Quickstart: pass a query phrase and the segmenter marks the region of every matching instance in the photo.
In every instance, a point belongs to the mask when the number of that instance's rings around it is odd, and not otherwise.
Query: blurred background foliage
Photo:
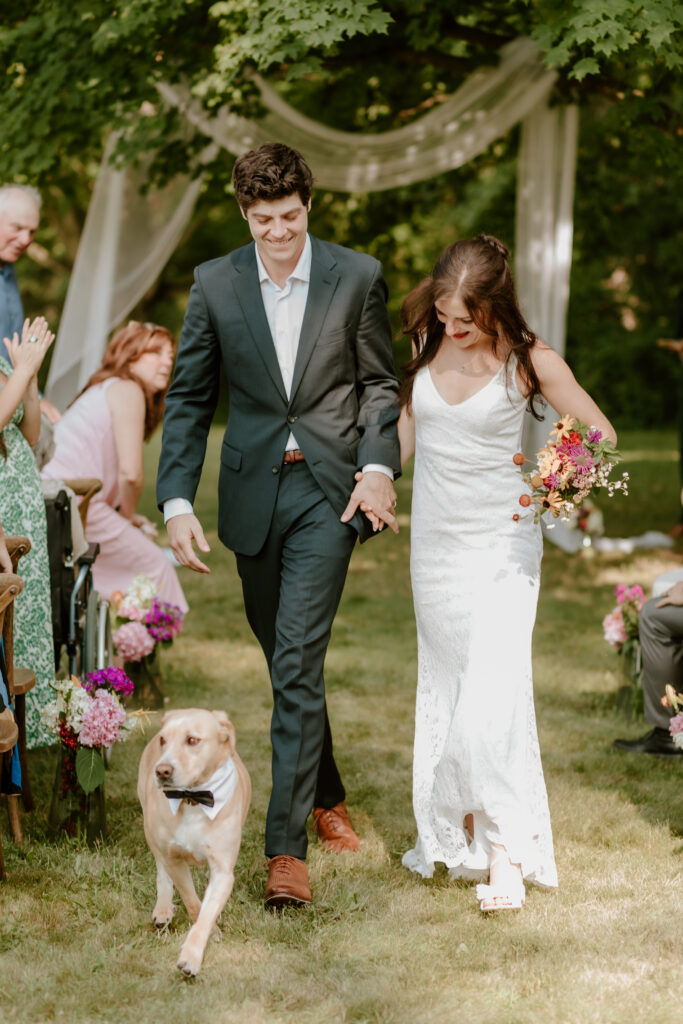
[[[210,4],[208,0],[15,0],[0,0],[0,52],[5,79],[0,95],[0,177],[40,185],[46,201],[37,242],[17,266],[27,313],[44,312],[57,325],[105,139],[112,128],[122,131],[118,160],[152,159],[158,181],[192,165],[204,139],[177,135],[176,115],[159,105],[155,84],[161,78],[187,81],[210,111],[225,102],[250,117],[259,110],[248,72],[258,68],[303,113],[345,131],[380,132],[410,123],[458,87],[479,64],[492,62],[500,46],[521,34],[533,35],[558,76],[554,100],[581,105],[567,357],[578,377],[619,426],[667,426],[674,422],[680,364],[675,356],[656,347],[656,339],[683,334],[683,258],[680,241],[683,206],[680,165],[682,89],[680,77],[683,8],[672,0],[647,5],[627,0],[486,0],[479,2],[400,0],[235,0]],[[411,186],[380,193],[351,195],[318,190],[314,197],[310,229],[321,237],[373,253],[384,264],[397,339],[396,364],[405,362],[408,346],[399,338],[398,309],[402,298],[430,269],[439,251],[456,238],[486,230],[513,247],[518,130],[514,130],[465,167]],[[195,265],[250,240],[230,192],[231,156],[222,153],[208,168],[192,222],[161,277],[132,315],[160,322],[179,332]]]

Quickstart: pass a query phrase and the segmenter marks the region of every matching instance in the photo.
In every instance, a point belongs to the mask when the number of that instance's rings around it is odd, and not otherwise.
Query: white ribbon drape
[[[165,83],[159,89],[166,102],[178,106],[190,122],[217,145],[237,155],[265,141],[282,140],[304,153],[319,187],[343,191],[379,191],[419,181],[465,164],[521,120],[523,124],[517,207],[517,275],[522,304],[532,328],[559,352],[564,351],[564,328],[571,249],[573,174],[577,120],[575,110],[547,109],[546,101],[557,76],[545,68],[535,44],[523,37],[503,47],[497,67],[477,69],[453,95],[420,119],[401,129],[373,135],[335,131],[300,114],[264,81],[257,79],[266,113],[262,120],[253,123],[224,109],[211,119],[185,89]],[[109,331],[121,322],[157,277],[182,235],[200,188],[200,179],[179,176],[164,189],[139,192],[145,181],[144,169],[116,171],[109,164],[107,151],[93,195],[72,276],[46,388],[48,396],[63,410],[99,365]]]

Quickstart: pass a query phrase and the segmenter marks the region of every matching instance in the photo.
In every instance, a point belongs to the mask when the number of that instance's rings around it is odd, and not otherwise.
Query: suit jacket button
[[[296,423],[295,422],[300,418],[296,415],[289,415],[287,419],[290,424]]]
[[[272,473],[275,474],[279,473],[280,468],[278,465],[274,465],[272,468]]]

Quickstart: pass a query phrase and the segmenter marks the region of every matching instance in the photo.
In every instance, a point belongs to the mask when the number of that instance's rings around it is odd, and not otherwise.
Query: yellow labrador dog
[[[234,884],[234,868],[240,847],[242,827],[250,804],[251,786],[249,775],[236,751],[234,727],[225,712],[185,709],[166,712],[160,731],[148,744],[141,757],[138,781],[138,794],[143,810],[145,836],[157,864],[157,900],[152,920],[158,928],[168,924],[174,915],[173,886],[177,888],[193,923],[180,952],[177,966],[187,977],[199,973],[207,942],[230,895]],[[208,863],[210,877],[202,901],[197,897],[189,865]]]

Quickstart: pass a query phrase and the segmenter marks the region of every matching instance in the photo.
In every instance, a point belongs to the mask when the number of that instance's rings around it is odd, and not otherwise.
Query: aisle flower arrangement
[[[125,670],[136,679],[136,691],[148,706],[161,706],[163,702],[159,656],[159,647],[168,647],[181,632],[183,624],[183,612],[171,603],[158,600],[156,584],[145,574],[137,574],[124,595],[118,592],[112,595],[112,603],[115,610],[117,627],[112,635],[117,654],[124,659]]]
[[[610,474],[621,457],[610,440],[594,427],[590,427],[566,414],[554,426],[546,446],[537,453],[538,466],[531,471],[522,472],[522,478],[531,487],[531,493],[521,494],[519,501],[521,506],[530,510],[536,523],[546,511],[556,518],[568,519],[589,497],[594,490],[604,488],[610,498],[617,491],[628,494],[628,473],[624,472],[619,480],[610,480]],[[521,468],[527,462],[523,453],[515,453],[512,461]],[[512,517],[516,521],[523,517],[516,513]]]
[[[90,673],[83,684],[74,676],[69,679],[55,681],[51,684],[56,694],[56,698],[42,709],[41,721],[59,741],[59,757],[50,812],[50,825],[71,835],[79,835],[91,842],[104,837],[106,822],[103,785],[105,774],[103,750],[128,737],[137,724],[135,715],[127,715],[120,698],[133,692],[133,683],[122,670],[111,667],[101,671]]]
[[[665,689],[666,696],[662,698],[662,705],[672,709],[677,713],[670,719],[669,730],[674,743],[679,748],[683,749],[683,693],[676,693],[674,687],[668,684]]]
[[[641,648],[639,637],[639,613],[645,601],[645,595],[642,587],[638,584],[629,586],[620,584],[615,587],[616,605],[604,618],[602,623],[605,640],[623,657],[622,665],[628,684],[623,687],[618,698],[618,704],[628,715],[641,715],[643,706]]]

